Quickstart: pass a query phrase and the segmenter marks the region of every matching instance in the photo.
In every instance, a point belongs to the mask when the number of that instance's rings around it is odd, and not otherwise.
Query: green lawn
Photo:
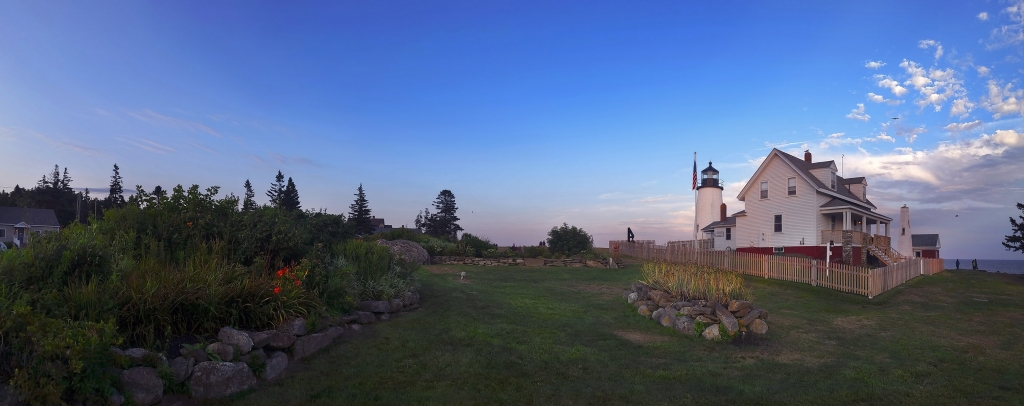
[[[364,334],[341,342],[282,378],[232,401],[247,405],[312,404],[654,404],[838,404],[861,403],[914,404],[1023,404],[1024,392],[1024,277],[951,270],[932,277],[920,277],[873,299],[795,283],[747,277],[756,304],[771,311],[770,330],[765,339],[748,344],[718,344],[687,337],[642,318],[620,295],[638,275],[635,266],[625,270],[446,266],[421,272],[423,304],[420,310],[368,328]],[[467,282],[458,281],[458,271],[467,271]]]

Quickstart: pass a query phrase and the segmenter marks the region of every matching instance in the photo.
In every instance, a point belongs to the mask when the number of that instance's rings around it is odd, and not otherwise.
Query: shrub
[[[408,264],[398,260],[391,254],[387,247],[373,243],[356,240],[351,240],[339,245],[337,252],[352,267],[355,290],[355,297],[359,300],[389,300],[400,295],[414,287],[413,274],[417,264]]]
[[[418,241],[420,236],[413,229],[403,228],[398,228],[387,232],[379,233],[373,235],[372,238],[377,239],[383,239],[388,241],[401,240]]]
[[[528,246],[523,248],[523,256],[527,258],[550,258],[551,256],[550,252],[546,246]]]
[[[486,251],[495,248],[495,246],[488,238],[481,238],[468,233],[463,233],[459,242],[459,246],[463,248],[466,256],[474,257],[483,256]]]
[[[582,229],[574,226],[569,226],[565,223],[560,227],[553,227],[548,233],[547,246],[552,253],[570,256],[581,254],[590,251],[593,247],[593,240],[591,236]]]
[[[352,267],[344,258],[332,255],[321,248],[317,248],[299,264],[298,269],[307,273],[304,281],[306,289],[311,292],[328,311],[335,313],[342,313],[354,309],[356,297],[352,287],[354,283],[354,272]]]
[[[645,262],[641,267],[641,281],[652,287],[689,300],[699,300],[716,301],[723,304],[732,299],[750,299],[750,292],[743,284],[743,279],[739,274],[693,263],[678,264],[663,262]]]

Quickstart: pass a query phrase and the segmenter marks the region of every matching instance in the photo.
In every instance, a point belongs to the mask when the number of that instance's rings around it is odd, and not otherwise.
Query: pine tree
[[[436,213],[432,214],[426,209],[417,216],[415,224],[419,228],[425,233],[429,235],[455,240],[458,232],[464,229],[457,223],[460,219],[456,216],[457,208],[454,195],[451,191],[446,189],[441,191],[433,203]]]
[[[366,235],[371,234],[374,230],[371,221],[371,210],[368,206],[368,204],[362,184],[360,184],[355,195],[356,198],[350,208],[348,220],[357,235]]]
[[[60,186],[59,186],[62,191],[68,192],[72,191],[71,185],[72,179],[69,174],[66,166],[60,181]]]
[[[1016,251],[1024,253],[1024,215],[1019,216],[1020,220],[1019,222],[1012,217],[1009,218],[1011,226],[1012,235],[1007,235],[1002,243],[1007,251]],[[1024,204],[1018,203],[1015,206],[1024,214]]]
[[[275,178],[275,182],[271,184],[271,188],[266,192],[266,194],[270,200],[269,204],[274,207],[279,208],[281,207],[281,199],[285,189],[284,177],[281,171],[279,170]]]
[[[120,208],[125,206],[126,202],[123,196],[122,176],[119,173],[119,166],[115,163],[113,169],[109,191],[106,203],[107,207],[116,208]]]
[[[280,207],[289,211],[296,211],[302,208],[301,206],[296,186],[291,177],[289,177],[285,188],[280,195]]]
[[[244,184],[245,192],[242,208],[243,211],[249,211],[256,210],[257,206],[254,200],[254,192],[251,184],[249,180],[247,179]]]

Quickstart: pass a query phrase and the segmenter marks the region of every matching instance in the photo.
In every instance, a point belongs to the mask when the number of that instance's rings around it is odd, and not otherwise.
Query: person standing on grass
[[[972,266],[973,270],[978,270],[977,260],[975,258],[972,262]]]
[[[956,269],[959,270],[960,268],[960,262],[958,258],[956,261]]]

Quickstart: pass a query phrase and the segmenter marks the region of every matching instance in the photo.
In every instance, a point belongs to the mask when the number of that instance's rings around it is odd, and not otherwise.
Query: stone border
[[[695,327],[698,322],[705,326],[700,335],[711,341],[730,340],[738,336],[742,336],[749,332],[756,335],[765,335],[768,331],[769,312],[747,301],[739,300],[730,300],[726,306],[721,303],[702,300],[686,300],[680,297],[675,297],[664,291],[654,289],[641,282],[635,282],[629,290],[623,293],[625,300],[638,308],[638,314],[646,318],[654,320],[666,327],[670,327],[685,335],[692,336],[697,334]]]
[[[110,398],[110,405],[121,406],[129,396],[136,406],[150,406],[162,401],[166,382],[159,376],[158,368],[167,367],[173,374],[175,385],[185,384],[190,397],[200,399],[220,398],[257,387],[259,383],[272,380],[281,375],[290,363],[309,357],[346,335],[361,332],[365,325],[387,320],[393,316],[417,309],[420,301],[419,292],[405,292],[402,298],[389,301],[364,301],[359,303],[359,310],[348,315],[331,319],[325,318],[317,320],[316,331],[309,331],[307,319],[297,318],[285,321],[275,330],[247,331],[225,326],[218,333],[216,341],[203,348],[181,349],[181,355],[169,361],[167,355],[138,348],[123,350],[112,348],[114,353],[129,360],[132,367],[119,372],[121,385],[126,394],[115,393]]]
[[[485,258],[450,256],[436,256],[431,258],[431,264],[456,265],[493,266],[508,266],[557,267],[567,267],[580,268],[584,267],[595,268],[617,268],[613,261],[609,260],[608,264],[605,264],[600,261],[571,258],[563,259],[529,258]]]

